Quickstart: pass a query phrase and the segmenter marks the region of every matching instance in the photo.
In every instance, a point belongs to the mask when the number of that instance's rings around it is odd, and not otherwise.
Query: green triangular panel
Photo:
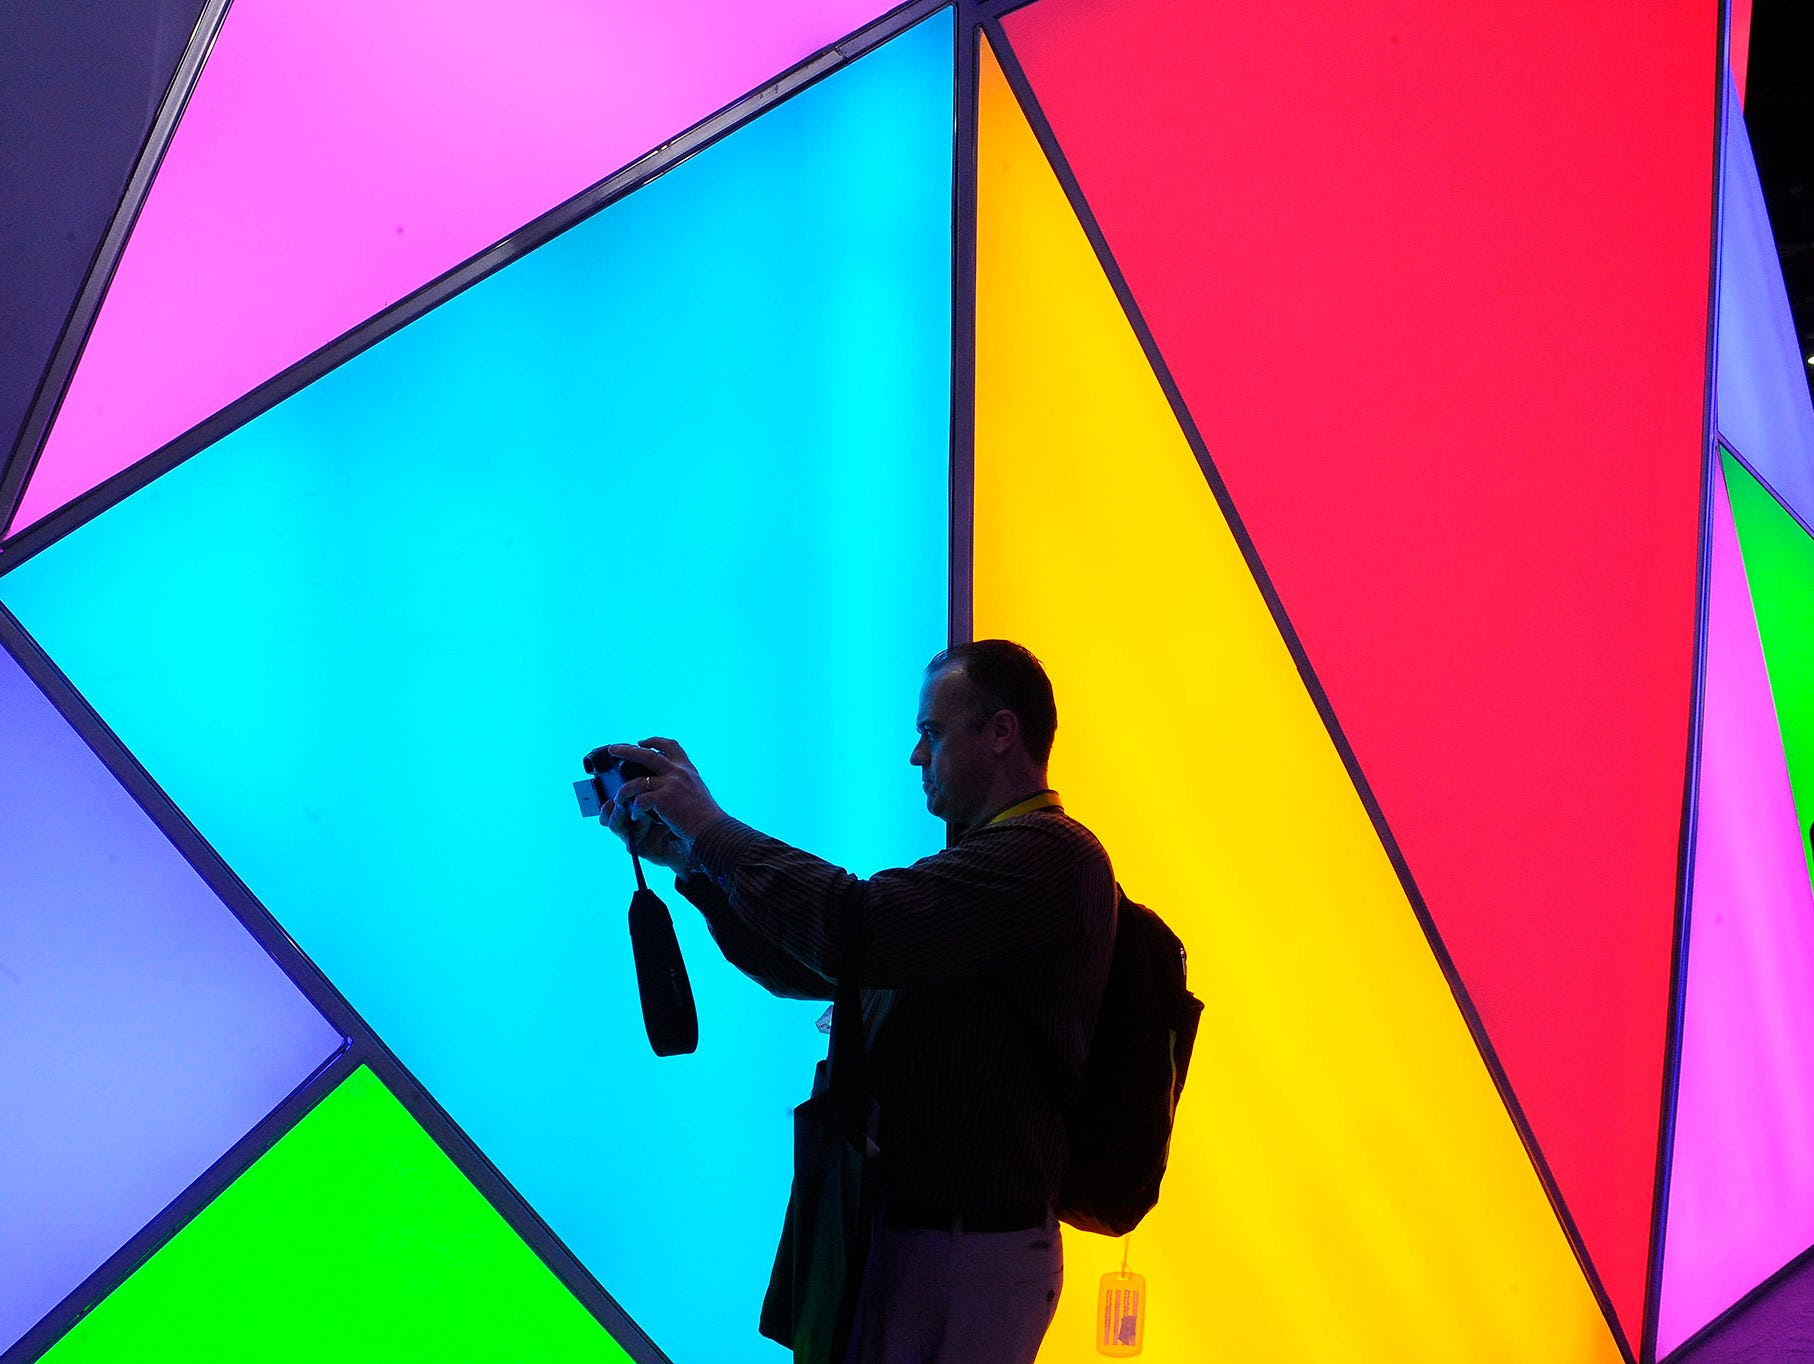
[[[43,1357],[52,1362],[158,1360],[359,1364],[415,1360],[621,1361],[629,1358],[370,1071],[361,1067]]]
[[[1810,846],[1810,826],[1814,824],[1814,538],[1746,467],[1726,451],[1723,462],[1775,704],[1806,858],[1814,878],[1814,847]]]

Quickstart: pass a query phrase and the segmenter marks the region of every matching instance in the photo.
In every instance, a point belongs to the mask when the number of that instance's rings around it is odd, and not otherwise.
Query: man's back
[[[881,1012],[869,1077],[881,1111],[883,1163],[891,1201],[960,1213],[1004,1205],[1046,1202],[1056,1188],[1066,1156],[1063,1105],[1084,1062],[1112,951],[1116,892],[1109,860],[1091,833],[1056,807],[1016,817],[974,832],[940,859],[1000,882],[999,919],[978,922],[955,942],[924,941],[925,966],[890,977],[903,983],[865,1010]],[[1012,963],[978,971],[978,960],[995,961],[1004,944],[1024,945],[1026,954]],[[900,973],[911,959],[904,933],[893,954]],[[866,984],[891,978],[865,969]],[[1008,865],[1025,874],[1001,875]]]

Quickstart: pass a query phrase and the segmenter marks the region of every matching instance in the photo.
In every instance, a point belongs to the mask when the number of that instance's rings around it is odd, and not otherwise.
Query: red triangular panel
[[[1645,12],[1645,42],[1632,43],[1630,5],[1556,0],[1521,5],[1419,7],[1365,0],[1270,6],[1044,0],[1005,19],[1010,39],[1406,858],[1630,1338],[1640,1336],[1655,1169],[1693,661],[1719,26],[1714,0],[1680,0]]]

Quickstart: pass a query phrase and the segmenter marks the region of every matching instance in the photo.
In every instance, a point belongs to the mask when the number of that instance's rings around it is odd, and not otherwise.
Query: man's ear
[[[995,713],[990,719],[989,728],[993,752],[999,756],[1010,752],[1020,746],[1019,718],[1012,710],[1004,708]]]

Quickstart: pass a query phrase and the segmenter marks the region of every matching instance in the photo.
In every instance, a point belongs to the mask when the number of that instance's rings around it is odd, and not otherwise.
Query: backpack
[[[1186,965],[1183,944],[1155,912],[1130,900],[1117,884],[1117,925],[1112,961],[1080,1089],[1067,1115],[1070,1157],[1055,1200],[1057,1215],[1076,1228],[1115,1237],[1129,1232],[1156,1203],[1166,1166],[1176,1106],[1183,1088],[1204,1004],[1186,989]]]

